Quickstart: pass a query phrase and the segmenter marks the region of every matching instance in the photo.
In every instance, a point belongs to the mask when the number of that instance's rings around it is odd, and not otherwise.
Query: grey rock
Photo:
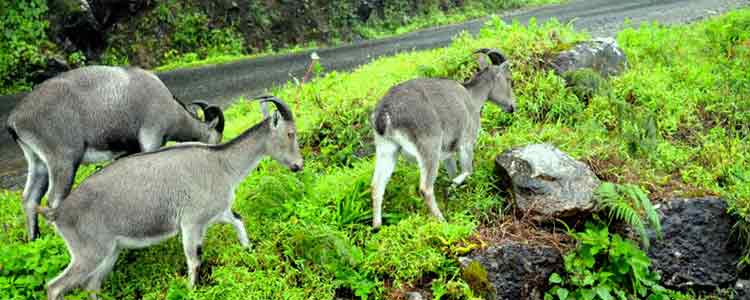
[[[549,144],[535,144],[509,150],[496,157],[496,173],[499,179],[498,186],[503,189],[512,191],[516,206],[522,211],[531,213],[536,220],[546,220],[555,218],[572,216],[581,213],[589,212],[594,206],[593,194],[600,182],[591,169],[585,164],[574,159],[560,150]]]
[[[406,298],[409,300],[423,300],[423,298],[421,294],[417,292],[410,292],[406,293]]]
[[[627,59],[625,54],[613,38],[601,38],[583,42],[578,44],[571,49],[561,52],[555,57],[550,62],[555,70],[560,76],[567,72],[578,70],[584,68],[590,68],[596,71],[605,77],[607,77],[621,74],[627,67]]]
[[[652,266],[661,273],[663,286],[680,289],[694,288],[707,289],[728,288],[734,286],[738,278],[738,271],[736,267],[741,255],[740,247],[731,234],[732,228],[735,223],[734,219],[727,213],[727,204],[721,198],[694,198],[692,199],[675,199],[667,203],[660,208],[662,231],[664,239],[660,241],[654,239],[648,253],[652,261]]]
[[[474,261],[478,261],[487,272],[487,278],[495,290],[495,300],[542,300],[544,293],[548,288],[548,278],[553,272],[561,273],[563,269],[563,260],[561,255],[555,248],[544,246],[534,246],[511,242],[506,244],[489,248],[470,255],[460,260],[463,269]]]

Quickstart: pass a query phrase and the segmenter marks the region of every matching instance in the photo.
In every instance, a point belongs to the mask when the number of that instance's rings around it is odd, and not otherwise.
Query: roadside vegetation
[[[225,1],[220,2],[196,0],[182,1],[172,0],[155,2],[143,11],[123,20],[106,30],[105,49],[96,57],[90,57],[70,45],[60,45],[53,42],[59,25],[49,23],[79,13],[77,4],[65,5],[72,0],[56,0],[53,5],[44,0],[4,2],[0,4],[0,31],[7,42],[0,45],[0,95],[30,90],[35,82],[43,79],[48,60],[53,58],[65,61],[73,67],[89,64],[122,65],[136,65],[157,71],[224,63],[260,56],[290,53],[313,48],[332,46],[355,40],[380,38],[409,32],[428,27],[456,23],[508,9],[563,2],[559,0],[508,0],[494,1],[472,0],[461,1],[431,0],[412,1],[398,0],[383,1],[381,7],[375,7],[375,2],[341,1],[291,1],[287,2]]]
[[[677,196],[722,195],[740,221],[737,232],[750,237],[750,71],[750,10],[742,10],[692,25],[667,27],[652,23],[619,32],[617,39],[629,58],[629,71],[617,77],[599,80],[595,88],[568,87],[565,80],[546,68],[545,59],[589,37],[555,21],[530,25],[506,24],[496,17],[489,21],[478,36],[458,35],[450,47],[381,58],[352,72],[317,73],[305,86],[289,83],[270,92],[289,102],[295,112],[306,166],[298,175],[267,159],[238,188],[234,210],[242,215],[254,246],[252,252],[241,249],[231,226],[217,225],[209,230],[204,246],[201,284],[193,291],[187,289],[185,260],[178,238],[143,250],[124,251],[104,286],[105,299],[335,299],[404,299],[406,292],[418,289],[437,299],[477,299],[486,293],[473,289],[463,278],[456,258],[494,238],[479,233],[514,218],[510,201],[495,188],[493,157],[509,148],[546,141],[590,165],[601,179],[616,184],[600,192],[606,212],[582,231],[572,228],[565,273],[550,277],[551,288],[545,299],[577,299],[575,295],[597,299],[671,299],[691,299],[690,294],[675,293],[660,287],[636,238],[617,235],[606,225],[621,219],[635,226],[655,228],[650,200],[653,204]],[[476,66],[470,53],[479,48],[499,48],[513,64],[513,84],[519,107],[512,116],[489,104],[485,107],[475,157],[475,173],[457,190],[445,193],[449,180],[441,174],[436,185],[439,204],[449,222],[439,223],[430,218],[417,192],[418,168],[398,166],[385,195],[383,229],[375,234],[370,229],[371,214],[369,185],[374,165],[369,115],[374,105],[391,85],[420,76],[466,78]],[[0,191],[0,299],[40,298],[44,293],[44,283],[64,267],[68,259],[63,241],[44,223],[41,240],[26,244],[20,192]],[[240,100],[226,111],[226,139],[230,139],[262,119],[258,104]],[[80,169],[77,183],[96,170],[96,165]],[[590,274],[591,281],[576,280]],[[625,271],[607,276],[613,270]]]

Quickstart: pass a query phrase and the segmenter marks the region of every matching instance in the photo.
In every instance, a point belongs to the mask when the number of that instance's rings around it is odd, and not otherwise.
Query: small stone
[[[421,294],[417,292],[407,292],[406,295],[407,299],[410,300],[423,300],[423,298]]]

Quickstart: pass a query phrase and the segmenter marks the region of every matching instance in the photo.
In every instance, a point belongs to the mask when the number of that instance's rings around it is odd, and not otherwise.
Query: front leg
[[[454,178],[458,175],[457,162],[455,158],[451,155],[451,157],[444,159],[443,162],[445,168],[447,173],[450,178]]]
[[[231,211],[231,209],[227,209],[223,214],[221,218],[221,222],[232,225],[237,233],[237,235],[241,245],[245,248],[249,249],[251,248],[251,244],[248,237],[244,224],[239,215]]]
[[[452,184],[454,187],[462,184],[465,180],[473,171],[473,160],[474,152],[473,145],[466,145],[460,147],[459,152],[459,161],[461,168],[461,174],[457,176],[452,180]]]
[[[150,130],[142,129],[139,135],[138,140],[140,148],[140,151],[145,152],[151,152],[159,149],[164,143],[164,138],[162,134],[156,130]]]

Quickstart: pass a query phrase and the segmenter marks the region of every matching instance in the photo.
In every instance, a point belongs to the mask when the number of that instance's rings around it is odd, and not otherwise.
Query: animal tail
[[[57,212],[58,211],[53,208],[47,207],[37,206],[35,210],[38,212],[36,213],[42,214],[48,221],[53,222],[57,219],[58,215]]]

